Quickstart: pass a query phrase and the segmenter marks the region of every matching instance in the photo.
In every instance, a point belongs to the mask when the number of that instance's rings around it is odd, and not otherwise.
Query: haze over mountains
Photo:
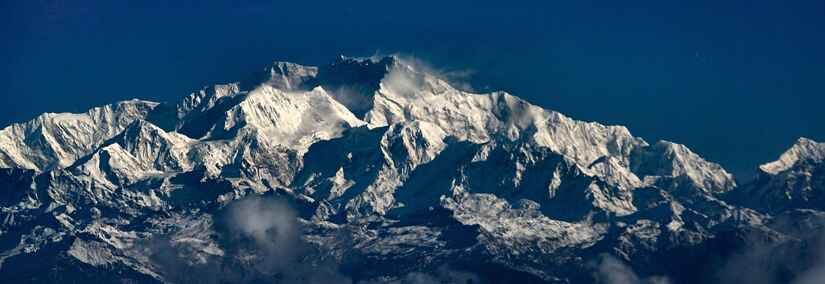
[[[478,94],[462,91],[414,61],[392,56],[371,58],[340,58],[319,68],[277,61],[253,82],[214,85],[171,104],[134,100],[99,107],[80,114],[44,114],[31,121],[12,125],[0,131],[0,273],[8,280],[31,282],[78,281],[194,282],[335,283],[510,283],[728,283],[749,280],[753,283],[815,283],[824,255],[820,247],[825,206],[825,144],[802,138],[776,161],[758,167],[756,179],[742,183],[716,163],[704,159],[684,145],[669,141],[649,141],[633,136],[628,128],[575,120],[557,112],[541,108],[506,92]],[[761,274],[742,275],[739,271],[756,267]]]

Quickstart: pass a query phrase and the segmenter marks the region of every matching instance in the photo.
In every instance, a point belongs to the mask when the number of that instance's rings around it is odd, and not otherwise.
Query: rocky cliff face
[[[777,161],[760,167],[762,174],[752,183],[738,187],[730,173],[679,144],[662,140],[651,145],[622,127],[579,121],[539,107],[504,92],[469,94],[395,56],[377,59],[342,58],[318,68],[277,61],[258,84],[246,90],[239,84],[217,85],[189,95],[176,104],[130,101],[97,108],[83,114],[45,114],[31,121],[0,130],[0,273],[9,280],[35,282],[130,279],[141,282],[272,282],[276,283],[357,282],[390,282],[575,283],[610,280],[604,275],[627,274],[632,281],[717,282],[726,279],[723,260],[756,243],[795,245],[813,238],[786,222],[804,217],[806,226],[825,221],[820,213],[825,146],[803,139]],[[792,280],[803,272],[784,274]]]

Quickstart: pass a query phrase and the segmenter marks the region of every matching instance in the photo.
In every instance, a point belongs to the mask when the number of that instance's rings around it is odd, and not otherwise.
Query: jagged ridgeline
[[[755,180],[741,186],[719,165],[704,159],[686,147],[666,140],[649,144],[624,127],[575,120],[503,92],[476,94],[457,89],[419,64],[395,56],[380,58],[341,58],[319,68],[277,61],[253,82],[216,85],[196,92],[173,104],[133,100],[99,107],[80,114],[44,114],[31,121],[12,125],[0,131],[0,281],[10,283],[71,281],[205,283],[522,283],[616,283],[617,275],[633,283],[725,283],[743,280],[743,267],[760,271],[749,275],[767,283],[805,281],[818,266],[820,230],[825,221],[825,145],[803,138],[776,161],[760,166]]]

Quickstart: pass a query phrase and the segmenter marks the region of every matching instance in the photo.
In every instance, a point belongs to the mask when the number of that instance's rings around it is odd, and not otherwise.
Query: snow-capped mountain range
[[[650,143],[631,134],[628,128],[575,120],[503,92],[476,94],[460,90],[413,62],[394,56],[379,58],[340,58],[320,68],[276,61],[254,85],[235,83],[207,87],[171,104],[132,100],[95,108],[80,114],[47,114],[0,130],[0,276],[13,282],[98,281],[170,282],[377,283],[442,283],[470,281],[485,283],[615,283],[610,276],[625,275],[634,283],[669,281],[676,283],[725,282],[743,247],[793,247],[814,242],[825,219],[825,144],[802,138],[776,161],[759,166],[756,180],[740,186],[720,165],[704,159],[683,145],[668,141]],[[787,273],[767,276],[785,282],[803,279],[817,262],[811,259]]]

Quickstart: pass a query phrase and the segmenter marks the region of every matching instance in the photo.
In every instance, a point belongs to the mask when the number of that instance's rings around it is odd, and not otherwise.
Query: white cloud
[[[622,261],[610,255],[602,254],[595,264],[596,267],[594,276],[597,282],[603,284],[670,284],[671,282],[668,277],[660,276],[653,276],[646,278],[640,278],[633,270],[633,269]]]

